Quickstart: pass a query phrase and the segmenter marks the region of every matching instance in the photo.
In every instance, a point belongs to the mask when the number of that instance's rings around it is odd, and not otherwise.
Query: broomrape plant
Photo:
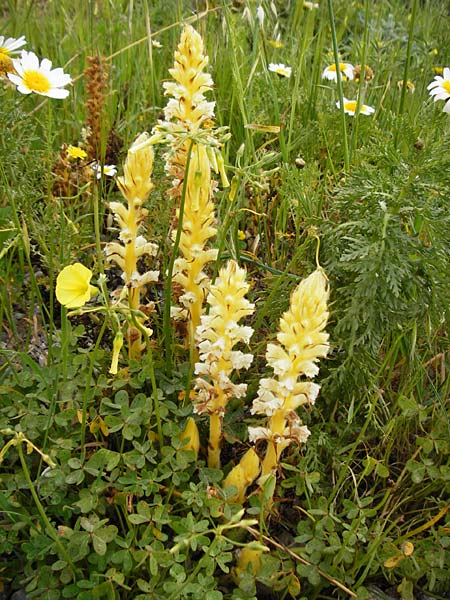
[[[148,284],[158,280],[159,271],[150,271],[140,274],[138,270],[138,259],[144,256],[155,256],[157,249],[156,245],[149,241],[139,232],[148,214],[148,210],[144,208],[143,204],[153,188],[151,177],[153,166],[153,151],[148,134],[143,132],[135,141],[129,149],[126,162],[124,166],[124,175],[117,178],[118,186],[127,202],[127,207],[119,202],[111,202],[109,206],[120,229],[119,241],[108,243],[106,247],[106,255],[108,263],[115,263],[123,271],[124,289],[127,296],[130,310],[135,312],[139,310],[142,289]],[[141,353],[141,330],[130,323],[127,334],[130,358],[138,358]],[[148,329],[148,336],[153,332]]]
[[[246,394],[247,384],[235,384],[230,378],[233,370],[248,369],[253,359],[253,355],[232,349],[239,342],[248,343],[253,331],[251,327],[237,324],[241,319],[252,314],[255,306],[245,298],[250,285],[245,281],[246,271],[238,266],[235,261],[229,261],[226,266],[219,271],[219,277],[211,287],[207,300],[210,307],[209,314],[201,316],[201,324],[197,327],[196,334],[201,360],[195,364],[195,373],[199,376],[195,381],[196,398],[194,404],[194,413],[210,415],[210,424],[208,466],[215,468],[220,468],[220,449],[222,434],[222,422],[228,401],[232,398],[241,398]]]
[[[249,437],[252,442],[267,440],[267,447],[262,466],[262,473],[258,483],[264,483],[268,476],[274,473],[279,463],[282,452],[294,441],[301,444],[306,442],[311,432],[303,425],[295,410],[301,406],[315,403],[320,387],[311,381],[299,381],[300,377],[314,378],[319,372],[318,359],[327,355],[329,348],[328,340],[329,336],[324,330],[329,316],[327,305],[329,293],[326,277],[322,269],[318,268],[307,279],[303,280],[293,292],[289,310],[284,313],[280,321],[280,330],[277,336],[278,344],[268,344],[266,354],[267,364],[273,369],[275,377],[261,379],[257,396],[252,403],[251,413],[269,417],[266,427],[249,427]]]
[[[170,149],[166,154],[165,168],[173,183],[169,194],[180,201],[182,195],[183,183],[187,177],[183,202],[176,212],[181,233],[179,248],[182,255],[174,263],[174,282],[181,285],[183,292],[179,299],[184,309],[173,309],[172,314],[180,319],[188,317],[190,346],[193,345],[195,328],[199,325],[202,308],[210,281],[203,270],[206,264],[216,260],[218,251],[207,247],[207,241],[216,235],[214,209],[211,195],[216,183],[211,180],[211,169],[221,174],[223,185],[228,185],[220,152],[220,148],[224,140],[223,130],[213,128],[214,102],[207,101],[204,94],[212,89],[213,83],[211,76],[204,71],[208,63],[208,57],[204,54],[202,37],[190,26],[185,26],[175,56],[174,66],[169,71],[174,80],[163,84],[166,95],[171,96],[164,111],[165,121],[160,121],[153,130],[153,143],[167,143]]]

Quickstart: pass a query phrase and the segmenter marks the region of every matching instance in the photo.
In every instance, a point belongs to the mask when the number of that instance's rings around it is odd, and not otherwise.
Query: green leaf
[[[92,535],[92,539],[94,551],[98,554],[102,556],[106,554],[107,549],[107,545],[105,541],[99,536],[94,533]]]

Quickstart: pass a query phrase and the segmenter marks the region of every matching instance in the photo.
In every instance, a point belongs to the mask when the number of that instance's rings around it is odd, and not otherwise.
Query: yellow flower
[[[67,308],[77,308],[81,307],[89,301],[98,291],[96,287],[89,284],[92,277],[92,271],[80,263],[75,264],[67,266],[59,273],[56,283],[56,297],[59,302]]]
[[[87,153],[81,148],[77,146],[70,145],[66,147],[66,152],[69,158],[74,159],[86,159],[87,157]]]
[[[124,165],[124,175],[117,178],[117,183],[124,197],[130,202],[134,202],[138,201],[140,205],[146,200],[149,194],[154,187],[151,180],[153,165],[154,153],[149,136],[147,132],[142,132],[134,141],[128,151],[126,161]]]
[[[317,269],[311,275],[300,283],[292,294],[289,310],[285,312],[280,320],[280,329],[277,335],[278,344],[271,343],[267,345],[266,362],[274,370],[275,378],[261,378],[257,396],[250,411],[254,414],[266,414],[269,418],[267,427],[249,427],[249,441],[267,440],[267,450],[262,465],[262,475],[259,481],[260,484],[275,470],[284,449],[293,441],[305,443],[310,433],[295,411],[304,404],[314,404],[320,388],[317,384],[309,381],[298,381],[301,376],[312,378],[319,373],[318,360],[327,355],[329,348],[328,335],[324,330],[329,316],[327,305],[329,292],[326,278],[321,269]]]
[[[123,336],[122,331],[119,330],[116,334],[113,341],[113,353],[110,370],[109,371],[110,374],[116,375],[118,371],[118,363],[121,350],[123,345]]]
[[[185,428],[183,432],[179,436],[180,440],[186,440],[183,446],[183,450],[188,450],[193,451],[196,459],[197,459],[199,451],[200,446],[200,442],[199,433],[195,420],[191,417],[189,417]]]
[[[260,462],[258,456],[251,447],[243,456],[240,461],[228,474],[223,483],[223,487],[232,486],[237,488],[235,495],[229,500],[241,503],[243,503],[245,499],[245,494],[248,486],[251,485],[258,475],[260,471]]]
[[[195,373],[200,376],[195,379],[195,388],[198,396],[193,410],[200,414],[210,414],[210,429],[208,466],[212,468],[220,468],[220,446],[222,434],[222,420],[229,399],[244,397],[248,385],[234,383],[230,378],[233,370],[248,369],[254,356],[232,349],[239,342],[248,343],[253,331],[251,327],[239,325],[241,319],[253,313],[254,306],[244,297],[250,287],[246,280],[246,271],[238,266],[232,259],[219,271],[219,275],[210,289],[207,299],[210,306],[209,314],[201,316],[201,324],[197,327],[196,334],[200,356],[199,362],[195,363]]]

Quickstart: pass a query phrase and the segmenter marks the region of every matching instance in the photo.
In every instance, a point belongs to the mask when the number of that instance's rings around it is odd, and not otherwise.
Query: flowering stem
[[[216,411],[210,415],[210,434],[209,439],[208,462],[208,467],[220,469],[220,447],[222,435],[222,418]]]
[[[166,370],[169,375],[172,370],[171,327],[170,323],[171,295],[172,280],[174,265],[180,242],[183,224],[183,218],[188,179],[187,175],[189,171],[194,142],[191,139],[187,155],[185,171],[179,209],[177,230],[167,271],[164,294],[163,334],[164,334],[166,357]]]
[[[107,320],[105,317],[97,339],[94,348],[89,356],[89,368],[87,377],[82,409],[80,438],[81,458],[81,462],[84,463],[86,452],[85,442],[87,419],[87,403],[92,389],[91,380],[94,367],[95,359],[96,354],[106,328]]]
[[[104,270],[103,257],[101,246],[100,224],[99,205],[99,200],[100,196],[98,190],[98,186],[95,184],[93,194],[93,204],[94,226],[95,239],[96,249],[96,255],[97,259],[98,269],[101,274],[104,274]]]
[[[148,362],[149,368],[150,378],[152,389],[154,405],[158,435],[158,439],[161,446],[162,446],[163,440],[162,425],[161,421],[159,400],[158,391],[155,374],[154,367],[153,354],[149,337],[144,329],[144,335],[146,339],[147,353],[146,351]]]
[[[342,80],[340,68],[340,63],[337,39],[333,7],[333,0],[327,0],[332,37],[334,57],[336,67],[337,87],[340,106],[342,130],[342,139],[344,155],[344,167],[345,171],[349,170],[350,163],[349,158],[349,152],[344,105],[343,95]]]
[[[413,36],[417,9],[417,0],[413,0],[409,31],[408,38],[406,58],[403,76],[403,80],[397,117],[398,126],[395,134],[394,143],[396,149],[398,145],[399,135],[402,127],[401,118],[404,111],[405,102],[411,57]]]

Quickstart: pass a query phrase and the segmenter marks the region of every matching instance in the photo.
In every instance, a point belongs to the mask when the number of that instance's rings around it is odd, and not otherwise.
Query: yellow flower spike
[[[208,148],[210,167],[221,176],[223,186],[228,185],[223,162],[220,155],[220,148],[226,138],[224,128],[214,129],[214,112],[215,102],[206,100],[205,94],[213,89],[213,81],[210,74],[205,71],[209,61],[205,53],[202,39],[192,26],[186,25],[182,32],[180,42],[174,54],[174,65],[169,71],[174,81],[164,82],[165,95],[170,97],[164,111],[165,121],[159,121],[153,130],[152,143],[170,143],[171,151],[166,154],[166,170],[174,179],[173,187],[170,193],[174,196],[181,196],[182,184],[191,140],[202,140]],[[219,134],[221,139],[216,139]]]
[[[129,149],[124,167],[124,175],[117,178],[117,184],[123,195],[129,202],[144,202],[153,188],[151,177],[153,169],[154,153],[150,138],[148,133],[144,132],[137,137]]]
[[[93,275],[92,271],[79,262],[74,264],[67,266],[58,274],[56,282],[56,298],[61,304],[67,308],[78,308],[84,306],[98,291],[95,286],[90,285],[90,281]]]
[[[232,398],[244,397],[247,388],[246,384],[236,384],[229,379],[233,370],[248,369],[254,356],[232,349],[239,341],[247,344],[254,330],[250,327],[239,325],[238,321],[254,312],[254,306],[245,297],[250,285],[246,281],[246,271],[238,266],[232,259],[219,272],[219,276],[211,287],[207,299],[210,307],[209,314],[201,316],[201,322],[196,331],[200,360],[195,365],[195,373],[200,376],[194,381],[197,394],[194,410],[198,414],[210,414],[210,426],[208,466],[212,468],[220,468],[220,449],[222,434],[222,421],[228,401]]]
[[[172,96],[165,110],[165,115],[167,120],[174,118],[182,122],[189,131],[196,131],[205,120],[214,117],[214,102],[205,102],[204,93],[213,89],[213,82],[211,76],[203,71],[208,64],[209,60],[205,54],[202,39],[192,26],[186,25],[183,30],[178,47],[174,54],[175,61],[173,68],[168,70],[175,82],[164,82],[165,95]]]
[[[184,292],[179,300],[189,312],[190,320],[189,336],[193,344],[195,328],[199,325],[205,297],[207,293],[210,281],[203,269],[207,263],[217,259],[217,250],[207,248],[206,245],[209,239],[216,235],[214,207],[211,197],[211,188],[210,167],[205,147],[197,144],[193,149],[186,191],[182,233],[180,238],[179,249],[182,256],[175,261],[173,280],[181,285]]]
[[[269,416],[267,427],[249,427],[249,437],[252,442],[267,440],[267,450],[263,462],[260,483],[276,470],[283,450],[293,441],[305,443],[309,435],[309,430],[302,423],[296,412],[297,408],[307,403],[314,404],[320,388],[317,384],[307,381],[299,381],[299,377],[304,376],[312,379],[319,371],[317,364],[319,358],[325,357],[329,351],[328,335],[324,330],[329,316],[327,305],[329,293],[327,279],[320,266],[307,278],[300,283],[292,294],[289,310],[285,312],[280,320],[280,330],[277,336],[278,344],[268,344],[266,355],[267,364],[274,370],[275,377],[261,379],[257,397],[253,402],[251,413]]]
[[[198,456],[200,444],[199,432],[195,420],[191,417],[189,417],[186,426],[184,430],[180,435],[180,440],[186,440],[186,442],[183,446],[183,450],[189,450],[194,452],[196,460]]]
[[[114,241],[107,244],[105,250],[108,262],[117,264],[122,270],[128,298],[128,305],[132,311],[139,311],[141,292],[143,287],[158,280],[159,271],[150,271],[140,274],[138,268],[138,259],[143,256],[154,256],[157,251],[157,245],[147,241],[140,231],[143,223],[148,215],[148,211],[142,206],[154,186],[151,181],[154,153],[148,133],[144,132],[137,137],[129,149],[124,167],[124,175],[117,178],[117,183],[127,203],[111,202],[109,206],[120,229],[119,241]],[[141,355],[142,345],[142,332],[140,328],[130,325],[127,332],[129,354],[130,358],[138,359]],[[145,328],[150,337],[151,333],[151,328]],[[117,365],[113,362],[111,367],[114,371]],[[143,320],[139,321],[144,329]]]
[[[113,352],[111,364],[109,371],[110,374],[116,375],[118,371],[118,362],[120,354],[123,344],[123,336],[122,331],[119,330],[116,334],[113,341]]]
[[[223,482],[223,487],[234,486],[237,488],[237,492],[230,500],[234,502],[243,503],[245,499],[245,495],[248,487],[251,485],[258,475],[260,471],[260,464],[259,457],[251,447],[243,456],[238,464],[232,469]]]

